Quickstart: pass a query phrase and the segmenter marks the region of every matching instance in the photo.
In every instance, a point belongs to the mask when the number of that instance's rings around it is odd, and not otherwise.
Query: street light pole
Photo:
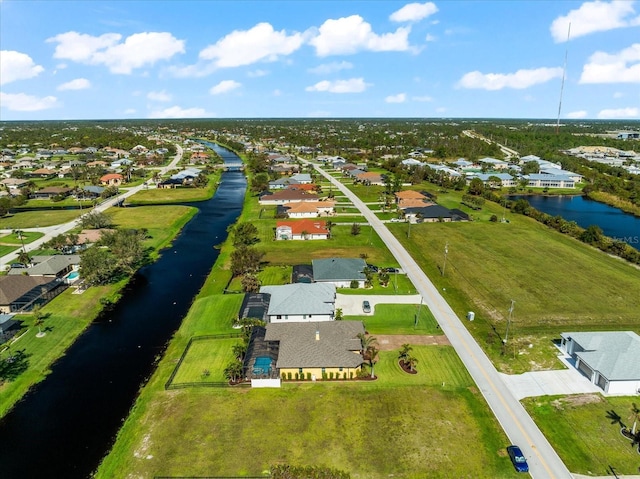
[[[447,258],[448,252],[448,241],[445,245],[444,254],[444,261],[442,271],[442,276],[444,276],[445,272]]]

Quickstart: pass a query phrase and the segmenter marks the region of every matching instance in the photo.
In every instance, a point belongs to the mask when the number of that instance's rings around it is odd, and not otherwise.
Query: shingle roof
[[[364,361],[360,353],[361,342],[357,335],[365,332],[362,322],[354,321],[331,321],[329,322],[307,323],[272,323],[266,326],[265,341],[280,341],[278,358],[276,368],[302,368],[341,367],[354,368],[360,366]],[[317,331],[319,340],[315,338]]]
[[[287,315],[316,314],[327,315],[334,314],[336,289],[334,285],[323,283],[296,283],[292,284],[275,286],[264,286],[260,289],[260,293],[266,293],[271,295],[268,312],[269,316],[278,315]]]
[[[79,255],[54,255],[44,259],[28,269],[12,269],[7,273],[10,275],[22,275],[24,271],[31,276],[47,276],[56,275],[67,268],[72,265],[77,265],[80,263],[80,259]]]
[[[575,354],[585,363],[609,380],[640,380],[640,336],[632,331],[616,332],[578,332],[562,333],[562,337],[571,338],[585,350]]]
[[[336,281],[365,280],[366,276],[364,272],[366,265],[365,261],[360,258],[329,258],[325,259],[318,259],[312,260],[312,263],[315,281]]]
[[[0,305],[8,305],[23,296],[36,287],[45,285],[54,281],[56,281],[56,279],[46,277],[36,276],[16,275],[18,276],[0,276]]]
[[[293,234],[302,234],[304,231],[308,234],[329,234],[329,231],[326,227],[325,221],[322,221],[310,219],[303,219],[305,220],[291,221],[278,221],[275,228],[289,227]]]

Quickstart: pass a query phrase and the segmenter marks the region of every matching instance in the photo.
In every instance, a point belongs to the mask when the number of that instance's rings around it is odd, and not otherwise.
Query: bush
[[[498,218],[497,215],[493,214],[492,216],[491,214],[490,221],[496,223],[494,222],[498,222]]]
[[[307,380],[312,380],[312,373],[308,372],[307,375]]]
[[[286,379],[286,374],[283,372],[281,375],[282,382],[283,380],[284,382],[287,378]]]
[[[291,380],[292,378],[292,374],[291,372],[287,372],[287,380]]]
[[[326,372],[322,372],[322,379],[325,380],[327,379],[327,374]]]
[[[350,371],[349,374],[349,379],[353,379],[353,371]]]
[[[334,372],[331,372],[329,373],[329,377],[332,381],[334,377]]]
[[[299,373],[296,372],[295,375],[295,379],[298,380],[299,380]]]
[[[353,289],[357,289],[359,286],[359,282],[356,280],[352,280],[350,284],[350,288]]]

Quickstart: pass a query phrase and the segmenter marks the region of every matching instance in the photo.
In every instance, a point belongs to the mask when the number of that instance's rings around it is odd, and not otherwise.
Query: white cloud
[[[161,91],[152,91],[147,94],[147,98],[150,100],[160,102],[167,102],[171,101],[172,97],[170,94],[163,90]]]
[[[613,98],[617,99],[622,98],[624,97],[624,93],[620,92],[616,92],[613,94]]]
[[[607,109],[601,110],[598,114],[598,119],[615,119],[638,118],[640,115],[640,109],[636,107],[626,107],[628,108],[611,109]]]
[[[437,6],[431,2],[424,3],[411,3],[404,6],[390,15],[390,20],[396,22],[416,22],[436,13],[438,10]]]
[[[3,50],[0,53],[0,85],[8,84],[14,81],[31,78],[36,76],[45,70],[42,66],[36,65],[29,55],[15,51]]]
[[[247,73],[250,78],[255,78],[262,77],[268,75],[269,72],[265,70],[259,69]]]
[[[406,94],[404,93],[399,93],[399,94],[387,96],[385,99],[386,104],[387,103],[404,103],[406,100]]]
[[[57,43],[53,58],[66,59],[92,65],[106,65],[112,73],[123,74],[130,74],[133,69],[154,65],[157,61],[169,59],[178,53],[185,53],[184,40],[177,40],[172,34],[165,32],[144,32],[131,35],[121,42],[122,35],[113,33],[108,33],[97,37],[72,31],[49,38],[47,42]]]
[[[589,62],[584,65],[581,77],[579,83],[585,84],[590,83],[640,83],[640,43],[636,43],[616,54],[610,54],[603,52],[596,52],[589,58]]]
[[[272,93],[273,96],[278,97],[282,95],[282,91],[279,89],[275,89]]]
[[[429,96],[414,96],[413,98],[412,96],[412,101],[419,102],[429,102],[433,101],[433,98]]]
[[[174,106],[161,110],[152,111],[148,116],[150,118],[166,119],[167,118],[204,118],[214,116],[214,115],[207,113],[205,109],[201,108],[182,108],[178,106]]]
[[[363,78],[351,78],[353,79],[345,80],[329,81],[327,80],[321,81],[312,86],[307,87],[305,91],[312,91],[336,93],[360,93],[365,91],[371,84],[366,83]]]
[[[566,15],[556,18],[552,23],[550,27],[551,35],[556,43],[566,42],[569,29],[569,22],[571,25],[570,38],[574,38],[586,35],[595,32],[599,32],[636,25],[640,25],[640,17],[632,17],[635,13],[633,6],[633,2],[625,0],[615,0],[609,3],[596,0],[591,2],[585,2],[578,9],[572,10]]]
[[[425,38],[425,41],[428,42],[433,42],[437,40],[437,37],[434,36],[430,34],[427,34]]]
[[[312,38],[309,43],[316,48],[316,54],[321,57],[330,55],[351,54],[364,50],[373,51],[405,51],[410,49],[408,38],[410,27],[400,27],[393,33],[379,35],[373,32],[370,24],[364,21],[360,15],[353,15],[335,20],[331,19],[325,21],[319,29],[318,35]]]
[[[497,73],[490,73],[484,74],[478,71],[470,72],[464,75],[458,83],[458,87],[470,89],[500,90],[504,88],[525,89],[537,84],[543,83],[562,76],[562,68],[557,67],[553,68],[542,67],[542,68],[527,70],[519,70],[514,73],[505,74]]]
[[[9,94],[0,91],[0,104],[2,107],[12,111],[38,111],[53,108],[58,106],[57,98],[53,96],[48,96],[40,98],[22,93]]]
[[[334,73],[339,71],[353,68],[353,64],[346,61],[340,62],[333,62],[319,65],[313,68],[308,69],[308,73],[318,74],[322,74],[324,75]]]
[[[275,61],[281,56],[287,56],[299,49],[303,43],[303,34],[296,32],[288,36],[285,30],[275,32],[271,24],[263,22],[246,31],[236,30],[221,39],[213,45],[208,46],[200,52],[200,58],[206,60],[214,60],[215,66],[222,68],[227,67],[235,67],[252,64],[259,61]]]
[[[579,119],[586,118],[588,114],[586,110],[577,110],[579,111],[570,112],[565,115],[567,119]]]
[[[217,95],[227,93],[240,87],[241,87],[241,83],[237,82],[233,80],[223,80],[209,90],[210,95]]]
[[[58,91],[73,90],[80,90],[87,89],[91,87],[91,83],[88,79],[82,78],[78,78],[62,84],[57,87]]]

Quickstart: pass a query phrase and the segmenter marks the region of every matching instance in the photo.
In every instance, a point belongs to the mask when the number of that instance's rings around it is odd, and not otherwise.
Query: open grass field
[[[146,240],[146,246],[157,250],[167,246],[176,235],[193,216],[198,211],[194,208],[185,206],[173,205],[157,205],[153,206],[142,206],[131,208],[111,208],[106,212],[113,220],[115,225],[121,228],[134,228],[147,227],[150,238]]]
[[[612,424],[605,414],[612,409],[621,416],[624,423],[630,426],[631,422],[627,420],[631,403],[638,400],[633,397],[611,397],[605,398],[599,395],[576,395],[576,396],[532,398],[523,400],[524,405],[571,471],[588,475],[609,476],[608,466],[613,466],[618,474],[623,475],[637,474],[640,461],[640,454],[630,447],[630,442],[620,434],[620,426]]]
[[[50,226],[70,221],[80,216],[84,210],[51,210],[49,211],[33,211],[17,212],[6,216],[0,219],[0,229],[18,229]]]
[[[52,364],[73,342],[76,338],[91,322],[98,314],[102,307],[99,299],[113,297],[125,284],[119,283],[113,285],[89,288],[81,295],[72,294],[73,289],[68,289],[42,308],[42,312],[48,316],[41,328],[47,334],[41,338],[35,337],[38,330],[33,324],[33,316],[27,315],[22,316],[26,328],[17,341],[10,343],[8,350],[4,344],[0,349],[0,358],[5,358],[22,349],[27,356],[28,362],[28,368],[14,380],[0,384],[0,417],[4,416],[7,412],[27,391],[34,384],[40,381],[47,375]]]
[[[170,188],[154,188],[141,191],[128,198],[127,202],[132,204],[139,205],[178,203],[202,201],[209,199],[215,192],[220,177],[220,173],[214,173],[209,175],[209,182],[206,188],[194,188],[190,187]]]

